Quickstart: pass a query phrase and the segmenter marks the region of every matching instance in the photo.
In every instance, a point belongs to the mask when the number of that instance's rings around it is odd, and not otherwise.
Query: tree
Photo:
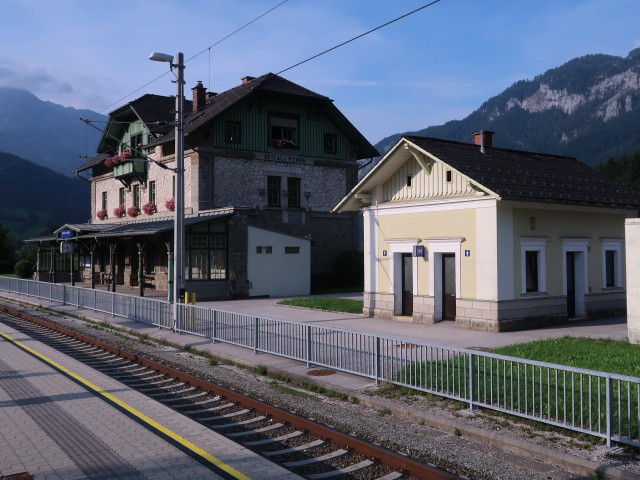
[[[636,151],[632,156],[625,154],[618,158],[619,159],[610,158],[605,162],[600,164],[595,167],[599,172],[609,177],[619,181],[636,189],[636,190],[640,190],[640,151]]]
[[[0,273],[13,273],[16,261],[15,248],[15,243],[9,235],[9,228],[4,226],[4,224],[0,221]]]

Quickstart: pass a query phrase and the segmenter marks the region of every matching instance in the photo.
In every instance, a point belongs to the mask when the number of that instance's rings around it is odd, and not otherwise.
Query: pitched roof
[[[374,184],[382,183],[397,170],[398,163],[389,160],[404,142],[409,142],[429,156],[440,161],[503,199],[510,199],[626,207],[640,207],[640,193],[632,188],[608,177],[572,157],[561,156],[490,147],[486,147],[483,154],[478,145],[425,137],[404,136],[390,151],[356,186],[339,205],[335,210],[345,210],[348,199],[353,199],[355,194],[364,192]]]
[[[92,157],[84,163],[74,170],[74,174],[94,167],[104,162],[110,155],[103,154],[99,154],[93,157]]]
[[[272,73],[268,73],[259,77],[247,81],[247,82],[215,95],[201,108],[196,112],[191,112],[185,115],[184,130],[186,136],[211,120],[251,94],[258,92],[266,92],[297,97],[311,101],[331,103],[332,100],[276,75]],[[175,131],[171,129],[160,139],[150,144],[155,145],[173,140]],[[189,102],[189,106],[185,105],[185,111],[191,111],[193,102]]]
[[[332,99],[314,92],[284,78],[272,73],[267,73],[216,95],[210,98],[206,104],[196,112],[192,112],[185,115],[184,126],[184,134],[189,135],[210,121],[248,97],[262,93],[296,98],[302,101],[313,102],[326,105],[328,114],[333,115],[338,123],[342,124],[344,128],[348,130],[350,135],[356,139],[362,148],[362,156],[375,156],[379,154],[362,135],[335,106]],[[149,144],[151,146],[173,141],[175,131],[172,129],[159,139]],[[189,102],[189,106],[185,105],[185,111],[192,109],[192,102]]]
[[[105,128],[105,132],[109,131],[113,125],[118,123],[115,118],[120,115],[126,115],[132,112],[144,123],[151,133],[157,136],[162,136],[174,129],[175,113],[175,97],[171,96],[163,96],[151,94],[146,94],[121,106],[111,112],[109,120]],[[102,154],[98,154],[87,161],[77,168],[74,172],[80,172],[96,166],[103,162],[110,155]],[[99,146],[113,142],[104,132],[99,142]],[[192,101],[185,101],[184,109],[191,109]]]
[[[175,113],[175,97],[171,96],[162,96],[150,94],[146,94],[128,103],[125,107],[130,107],[153,134],[165,134],[174,129]],[[185,100],[184,107],[185,111],[191,110],[192,101]],[[113,112],[113,116],[123,107]]]

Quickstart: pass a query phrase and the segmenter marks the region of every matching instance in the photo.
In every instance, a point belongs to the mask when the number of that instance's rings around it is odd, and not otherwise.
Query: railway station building
[[[450,319],[461,327],[491,331],[515,330],[559,323],[568,319],[623,313],[626,307],[624,230],[626,218],[637,217],[640,204],[640,193],[603,175],[573,158],[493,147],[493,131],[475,133],[473,144],[431,138],[408,136],[401,138],[379,162],[333,209],[337,214],[360,211],[364,217],[365,288],[363,314],[383,318],[398,318],[419,323],[431,323]]]
[[[192,90],[192,99],[185,102],[184,132],[185,136],[185,288],[203,300],[227,298],[308,294],[312,284],[319,285],[329,282],[333,261],[340,252],[359,248],[361,241],[355,212],[334,214],[329,211],[357,182],[358,159],[374,157],[379,153],[334,105],[333,100],[271,73],[255,78],[246,76],[237,86],[219,94],[207,91],[200,81]],[[39,246],[38,276],[43,281],[68,281],[73,270],[74,281],[86,284],[107,283],[113,288],[123,286],[170,291],[175,187],[174,98],[147,94],[111,112],[95,156],[76,171],[91,184],[91,220],[85,224],[64,224],[53,236],[30,240]],[[74,253],[63,257],[57,253],[61,241],[75,246]],[[72,260],[74,269],[65,267]]]

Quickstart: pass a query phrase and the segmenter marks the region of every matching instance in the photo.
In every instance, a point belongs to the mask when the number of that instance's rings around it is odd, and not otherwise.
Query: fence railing
[[[251,349],[256,353],[267,353],[370,378],[377,383],[384,381],[464,402],[472,409],[480,406],[603,438],[609,447],[614,442],[640,446],[640,378],[564,366],[386,336],[256,316],[178,303],[178,317],[174,325],[171,304],[166,301],[51,283],[0,277],[0,290],[32,296],[122,317]]]

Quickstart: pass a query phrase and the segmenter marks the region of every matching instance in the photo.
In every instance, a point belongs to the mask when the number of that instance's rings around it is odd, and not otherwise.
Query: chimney
[[[211,99],[217,95],[217,92],[206,92],[206,102],[208,103]]]
[[[492,137],[495,132],[482,130],[479,132],[473,132],[474,140],[474,144],[480,146],[480,150],[483,154],[485,152],[484,147],[492,147]]]
[[[255,79],[255,77],[250,76],[246,76],[241,79],[243,85],[249,82],[250,81]]]
[[[198,81],[196,87],[192,88],[193,96],[193,111],[195,112],[206,105],[206,99],[205,97],[206,93],[206,88],[203,87],[202,81]]]

